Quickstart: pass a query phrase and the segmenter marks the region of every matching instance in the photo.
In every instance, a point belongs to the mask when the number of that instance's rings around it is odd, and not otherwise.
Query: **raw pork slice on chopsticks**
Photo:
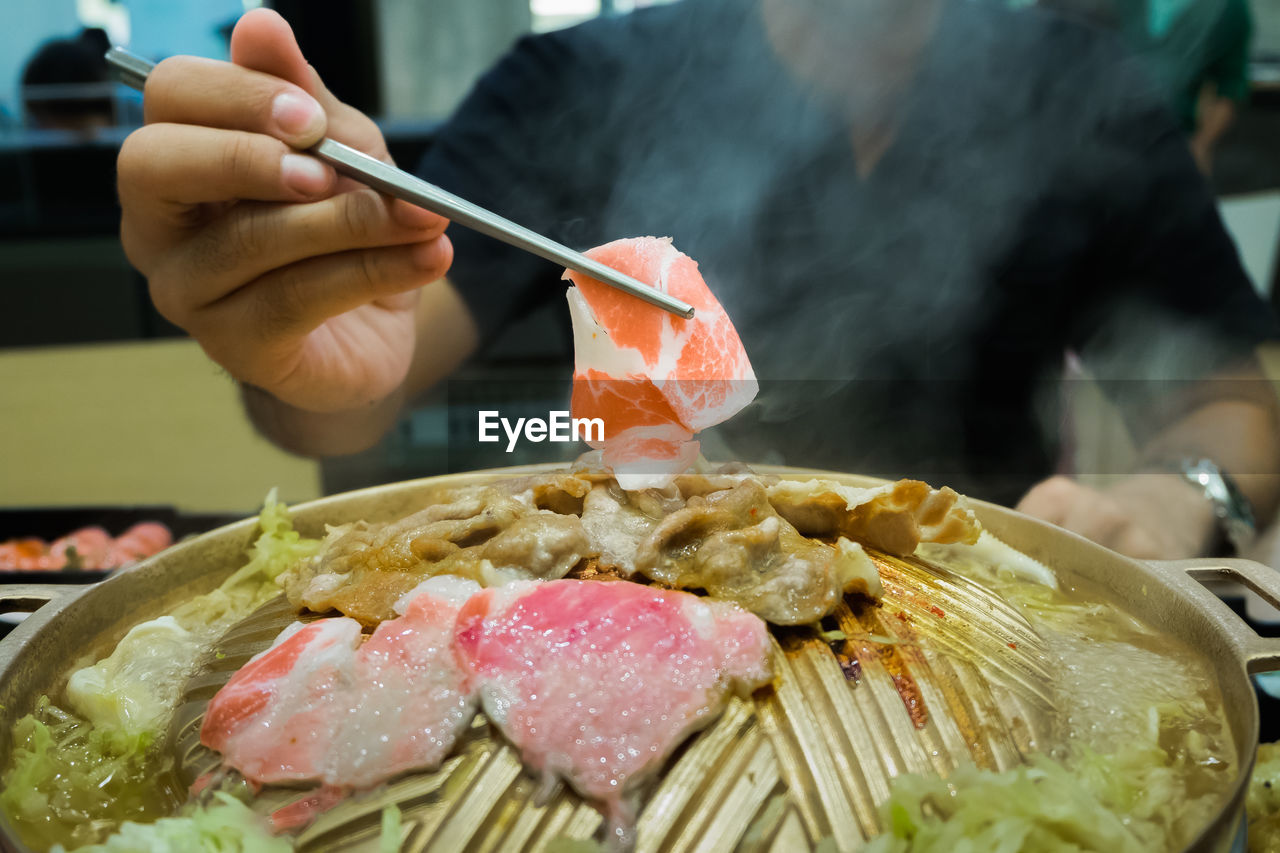
[[[312,781],[345,788],[366,788],[405,771],[435,767],[448,755],[458,735],[470,721],[476,707],[454,655],[453,631],[459,607],[480,587],[473,582],[453,577],[438,577],[427,581],[401,599],[401,617],[384,622],[363,644],[360,624],[351,618],[322,619],[305,625],[297,622],[278,637],[272,647],[247,663],[211,701],[200,733],[203,744],[222,753],[225,763],[260,784]]]
[[[688,735],[714,721],[730,691],[745,695],[771,681],[769,634],[763,621],[731,603],[624,582],[558,580],[546,582],[521,582],[483,590],[466,603],[458,615],[456,643],[488,716],[520,751],[525,765],[548,780],[561,776],[583,795],[602,805],[616,833],[624,834],[634,821],[635,791]]]
[[[604,424],[604,441],[592,441],[625,489],[639,489],[664,485],[696,460],[699,448],[693,434],[730,418],[753,400],[759,387],[742,342],[725,311],[705,283],[694,261],[676,250],[669,239],[648,237],[619,240],[590,250],[585,255],[693,305],[696,317],[687,321],[570,269],[564,276],[576,286],[567,290],[575,338],[575,384],[572,405],[574,418],[601,419]]]

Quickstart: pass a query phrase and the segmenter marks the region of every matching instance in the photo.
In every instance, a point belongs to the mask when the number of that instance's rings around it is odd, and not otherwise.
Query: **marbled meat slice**
[[[225,763],[241,772],[246,778],[262,784],[325,779],[327,761],[339,723],[355,652],[362,639],[360,625],[352,619],[322,619],[308,624],[295,623],[282,632],[269,649],[249,660],[210,701],[201,729],[201,743],[223,754]]]
[[[453,651],[453,630],[459,608],[480,587],[461,578],[439,577],[428,580],[401,600],[402,617],[384,622],[363,645],[360,624],[348,618],[324,619],[286,629],[270,648],[247,663],[211,701],[201,730],[202,743],[223,754],[225,763],[257,783],[315,781],[346,788],[366,788],[408,770],[435,767],[449,754],[458,734],[470,720],[476,707]]]
[[[602,419],[605,441],[591,443],[604,451],[605,463],[615,470],[624,488],[636,489],[665,484],[696,459],[698,448],[692,434],[728,419],[752,401],[759,387],[742,343],[727,314],[701,277],[696,263],[673,247],[669,239],[646,237],[615,241],[586,252],[589,257],[691,304],[696,309],[693,320],[682,319],[573,270],[564,275],[575,284],[567,291],[575,339],[575,386],[572,404],[574,417]]]
[[[460,611],[456,639],[460,659],[465,660],[487,715],[519,750],[526,765],[546,778],[562,776],[581,794],[601,804],[616,827],[627,827],[634,817],[632,794],[686,736],[712,722],[729,692],[747,693],[770,682],[770,639],[763,621],[732,604],[630,583],[562,580],[540,583],[516,583],[476,594]]]

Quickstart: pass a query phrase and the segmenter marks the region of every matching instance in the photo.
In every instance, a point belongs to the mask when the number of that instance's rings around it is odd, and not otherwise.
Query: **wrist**
[[[370,405],[347,410],[331,411],[314,411],[294,405],[257,386],[241,382],[240,387],[243,404],[250,419],[262,435],[286,451],[308,457],[342,456],[360,452],[374,446],[394,424],[399,415],[404,395],[400,388],[387,397]]]
[[[1185,482],[1196,491],[1213,513],[1216,540],[1213,553],[1243,553],[1253,543],[1257,533],[1256,516],[1251,503],[1229,474],[1208,458],[1188,457],[1178,462],[1175,467]]]
[[[1189,557],[1212,554],[1218,540],[1217,520],[1213,508],[1197,488],[1183,478],[1180,473],[1165,470],[1129,475],[1105,490],[1108,496],[1125,506],[1131,515],[1147,530],[1158,533],[1168,545],[1168,552]]]

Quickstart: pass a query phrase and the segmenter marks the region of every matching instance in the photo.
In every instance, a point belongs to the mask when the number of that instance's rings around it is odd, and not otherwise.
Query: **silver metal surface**
[[[694,317],[694,308],[690,305],[502,217],[403,171],[331,139],[326,138],[308,152],[332,165],[338,172],[385,193],[446,217],[459,224],[550,261],[582,273],[685,319]],[[145,59],[119,47],[113,47],[106,55],[107,62],[119,73],[121,81],[141,91],[153,64]]]
[[[982,767],[1009,768],[1042,737],[1036,723],[1044,698],[1035,688],[1046,673],[1035,642],[1016,611],[964,580],[917,560],[879,560],[888,603],[840,608],[837,625],[848,638],[893,634],[908,625],[917,637],[875,649],[874,657],[854,648],[862,670],[858,686],[851,687],[825,640],[804,633],[784,637],[777,660],[780,690],[746,702],[736,701],[668,769],[648,800],[637,850],[730,851],[751,826],[758,841],[736,849],[786,852],[816,848],[824,838],[851,848],[872,831],[891,776],[904,772],[946,773],[969,753]],[[1228,853],[1237,836],[1259,733],[1258,708],[1248,673],[1280,669],[1280,638],[1261,638],[1201,584],[1207,580],[1233,579],[1280,605],[1280,573],[1240,560],[1200,560],[1157,564],[1134,561],[1058,528],[994,505],[971,501],[985,529],[1052,569],[1067,588],[1089,581],[1124,604],[1124,610],[1201,656],[1216,674],[1238,761],[1230,781],[1223,781],[1222,809],[1186,851]],[[44,605],[0,643],[0,732],[6,732],[45,695],[59,691],[71,669],[108,653],[128,630],[214,589],[242,564],[256,534],[258,520],[251,518],[178,544],[92,587],[0,586],[0,604]],[[521,771],[518,755],[483,734],[482,724],[438,772],[408,775],[321,818],[298,839],[301,850],[374,849],[383,805],[401,804],[409,850],[543,850],[552,838],[590,838],[602,817],[561,786],[549,793]],[[447,475],[333,496],[292,508],[294,527],[305,536],[322,536],[327,525],[398,519],[438,498],[440,490],[550,471],[554,465]],[[260,624],[253,619],[291,620],[295,614],[278,600],[220,640],[209,672],[228,670],[267,646],[284,623]],[[883,481],[832,472],[755,465],[759,474],[802,480],[817,477],[864,489]],[[922,727],[909,718],[893,673],[910,673],[928,713]],[[25,850],[13,829],[0,815],[0,850]],[[0,769],[11,763],[12,743],[0,737]],[[993,617],[1004,627],[996,633],[973,630]],[[195,706],[177,722],[197,727]],[[779,791],[788,794],[780,809],[770,807]],[[926,615],[938,604],[946,618]]]

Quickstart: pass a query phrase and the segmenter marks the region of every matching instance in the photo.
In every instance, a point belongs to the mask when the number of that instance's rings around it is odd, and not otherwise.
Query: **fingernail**
[[[438,269],[442,260],[441,246],[439,241],[442,237],[422,243],[416,244],[411,251],[411,259],[415,266],[421,269],[430,270]]]
[[[324,123],[324,114],[318,103],[307,96],[291,92],[285,92],[277,95],[272,105],[272,116],[279,129],[286,134],[294,136],[305,136],[322,130]]]
[[[320,194],[329,187],[330,175],[328,168],[319,161],[311,157],[299,154],[290,153],[283,155],[281,165],[282,180],[286,186],[295,191],[308,196]]]

